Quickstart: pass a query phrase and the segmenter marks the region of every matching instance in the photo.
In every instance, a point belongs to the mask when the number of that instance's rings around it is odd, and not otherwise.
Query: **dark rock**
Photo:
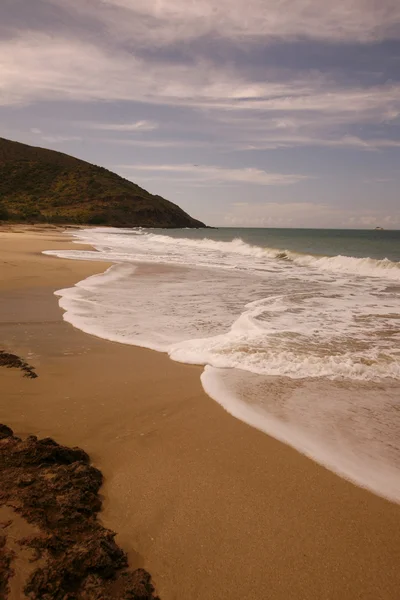
[[[30,485],[32,485],[35,481],[34,477],[33,477],[30,475],[22,475],[17,479],[16,484],[20,487],[24,487]]]
[[[13,570],[11,565],[14,558],[14,554],[6,547],[6,542],[7,538],[4,534],[0,534],[0,599],[6,599],[8,592],[8,584],[9,580],[13,574]]]
[[[150,575],[144,570],[129,571],[126,554],[114,542],[115,533],[105,528],[99,523],[97,516],[101,508],[101,501],[98,495],[103,480],[101,472],[90,464],[88,455],[81,449],[62,446],[50,438],[38,440],[34,435],[22,440],[14,436],[12,430],[3,425],[0,429],[3,441],[0,445],[0,505],[12,505],[28,522],[38,525],[42,534],[35,537],[22,539],[19,543],[35,550],[37,557],[45,558],[45,565],[33,571],[26,584],[25,593],[31,600],[104,600],[112,597],[118,600],[155,600],[156,598]],[[2,559],[0,553],[0,567],[9,572],[11,557]]]
[[[35,372],[33,367],[29,365],[19,357],[13,354],[8,353],[0,349],[0,366],[4,366],[8,368],[18,368],[24,372],[24,376],[33,379],[39,377]]]
[[[11,428],[7,427],[6,425],[0,424],[0,439],[8,438],[9,437],[13,436],[13,432]]]

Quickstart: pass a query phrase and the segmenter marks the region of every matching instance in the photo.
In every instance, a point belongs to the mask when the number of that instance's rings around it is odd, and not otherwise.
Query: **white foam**
[[[400,264],[386,259],[379,260],[370,258],[359,258],[339,255],[331,257],[318,257],[311,255],[298,255],[291,253],[287,253],[296,265],[309,266],[324,271],[359,275],[370,277],[381,277],[395,281],[400,281]]]
[[[376,283],[377,279],[349,275],[325,275],[324,269],[350,270],[357,267],[395,273],[394,263],[336,256],[319,258],[291,253],[278,255],[276,250],[251,246],[238,239],[228,242],[179,238],[136,230],[112,230],[99,228],[77,232],[77,240],[96,244],[97,251],[64,251],[55,253],[69,258],[113,260],[119,264],[104,275],[89,279],[70,290],[62,290],[60,303],[66,312],[65,319],[88,332],[115,341],[139,345],[168,352],[175,361],[243,369],[258,374],[287,376],[294,378],[320,377],[371,380],[400,377],[400,304],[398,295],[384,292]],[[176,270],[143,279],[135,277],[132,264],[142,261],[192,267],[189,271]]]

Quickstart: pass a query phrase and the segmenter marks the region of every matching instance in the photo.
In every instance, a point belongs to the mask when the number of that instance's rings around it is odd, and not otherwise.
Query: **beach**
[[[397,599],[400,582],[400,506],[348,482],[284,444],[232,417],[204,393],[200,381],[201,367],[172,362],[167,355],[142,348],[111,342],[86,334],[64,321],[54,291],[106,270],[110,263],[67,260],[41,254],[45,250],[79,249],[59,229],[14,228],[18,231],[0,231],[0,305],[1,349],[18,354],[37,369],[38,379],[23,378],[19,370],[1,369],[0,420],[20,435],[50,436],[62,444],[82,447],[105,476],[102,523],[117,532],[117,542],[127,551],[131,565],[147,568],[162,600],[192,600],[269,598],[276,599]]]

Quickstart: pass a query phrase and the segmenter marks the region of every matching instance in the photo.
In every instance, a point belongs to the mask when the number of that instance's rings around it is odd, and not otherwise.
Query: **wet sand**
[[[117,541],[128,553],[133,567],[142,566],[150,572],[162,600],[265,599],[397,600],[400,588],[400,507],[349,483],[281,443],[231,417],[203,393],[199,377],[202,369],[172,362],[164,355],[143,349],[108,342],[80,332],[64,322],[54,292],[108,267],[105,263],[64,260],[39,254],[44,249],[78,247],[57,231],[24,231],[20,233],[0,232],[0,348],[19,355],[36,368],[38,379],[25,379],[19,370],[0,369],[0,420],[14,429],[17,435],[53,436],[59,443],[84,448],[105,477],[103,524],[118,532]]]

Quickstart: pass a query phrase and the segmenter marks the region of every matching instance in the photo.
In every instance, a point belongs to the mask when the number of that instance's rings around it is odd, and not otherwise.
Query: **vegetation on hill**
[[[203,223],[194,219],[173,203],[157,195],[153,195],[135,184],[105,169],[59,152],[30,146],[0,138],[0,220],[103,225],[133,227],[204,227]]]

